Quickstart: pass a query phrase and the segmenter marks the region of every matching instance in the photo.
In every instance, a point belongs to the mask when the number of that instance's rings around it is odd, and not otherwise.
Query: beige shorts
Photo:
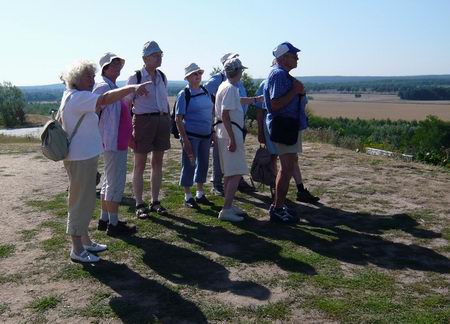
[[[232,152],[228,151],[229,139],[218,139],[218,147],[220,163],[222,171],[225,177],[236,175],[248,175],[248,169],[245,156],[245,152],[242,133],[235,133],[236,147],[236,151]]]
[[[302,135],[303,131],[299,131],[297,143],[293,145],[287,145],[279,143],[274,143],[276,147],[279,156],[285,154],[291,153],[295,154],[302,153]]]
[[[133,135],[135,143],[135,147],[134,151],[137,153],[142,153],[146,154],[153,151],[167,151],[170,147],[170,131],[171,123],[169,114],[163,115],[153,115],[145,114],[143,115],[133,115]]]
[[[88,235],[88,227],[94,211],[96,203],[96,180],[98,156],[95,157],[87,160],[73,161],[64,161],[64,166],[66,169],[69,179],[68,209],[67,234],[78,236]]]

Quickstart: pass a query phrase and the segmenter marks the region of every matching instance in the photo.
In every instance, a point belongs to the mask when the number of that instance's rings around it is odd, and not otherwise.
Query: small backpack
[[[251,177],[253,181],[258,182],[264,185],[267,185],[272,187],[275,186],[275,182],[276,176],[273,169],[272,164],[271,154],[269,152],[266,147],[260,146],[256,152],[252,163],[251,170]]]
[[[203,93],[199,93],[195,95],[191,95],[191,93],[188,87],[184,87],[184,94],[186,105],[186,114],[190,101],[190,99],[198,96],[205,95],[209,95],[207,90],[204,86],[200,86],[200,87],[203,91]],[[174,138],[179,139],[180,135],[176,124],[176,101],[175,103],[172,110],[171,117],[171,133],[173,134]],[[207,135],[202,135],[189,132],[186,132],[187,135],[191,135],[196,137],[205,138],[209,138],[211,134]]]
[[[70,94],[64,97],[60,108],[56,116],[52,115],[52,120],[48,121],[43,128],[41,135],[41,148],[43,155],[49,159],[54,161],[58,161],[62,160],[66,158],[69,152],[69,148],[71,140],[75,135],[85,115],[84,113],[79,119],[70,137],[69,137],[62,127],[62,123],[61,120],[62,116],[62,112],[70,96]]]

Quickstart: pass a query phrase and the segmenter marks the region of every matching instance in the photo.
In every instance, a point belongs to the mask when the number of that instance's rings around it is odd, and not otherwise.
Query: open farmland
[[[395,95],[363,94],[361,98],[357,98],[352,94],[318,94],[315,93],[310,95],[315,99],[309,101],[309,106],[313,113],[318,116],[333,118],[338,117],[369,119],[414,120],[423,120],[429,115],[434,115],[445,121],[450,121],[450,101],[413,101],[401,100]]]

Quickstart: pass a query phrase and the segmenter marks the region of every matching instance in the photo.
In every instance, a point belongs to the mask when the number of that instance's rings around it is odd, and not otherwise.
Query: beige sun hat
[[[120,60],[122,64],[122,67],[125,63],[125,60],[117,55],[111,52],[107,52],[100,58],[99,63],[101,70],[107,65],[108,65],[116,58]]]
[[[192,63],[185,67],[185,79],[193,73],[199,71],[203,74],[204,72],[204,70],[199,67],[196,63]]]

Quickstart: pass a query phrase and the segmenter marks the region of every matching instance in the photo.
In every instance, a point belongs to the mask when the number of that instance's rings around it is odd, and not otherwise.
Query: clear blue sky
[[[0,81],[9,81],[16,85],[34,85],[59,83],[58,75],[69,62],[83,58],[96,62],[105,51],[113,51],[127,59],[120,79],[124,79],[142,64],[141,55],[142,45],[149,40],[157,40],[164,52],[162,69],[170,80],[182,80],[184,66],[195,61],[209,73],[213,67],[220,65],[219,58],[226,52],[237,51],[252,77],[261,78],[267,76],[272,58],[271,51],[278,43],[288,40],[301,49],[299,66],[292,74],[299,76],[328,75],[395,75],[450,74],[450,0],[382,0],[374,1],[346,0],[334,1],[330,0],[300,1],[289,0],[167,1],[130,0],[124,1],[85,0],[71,1],[42,0],[38,1],[0,0],[0,36],[1,44]]]

